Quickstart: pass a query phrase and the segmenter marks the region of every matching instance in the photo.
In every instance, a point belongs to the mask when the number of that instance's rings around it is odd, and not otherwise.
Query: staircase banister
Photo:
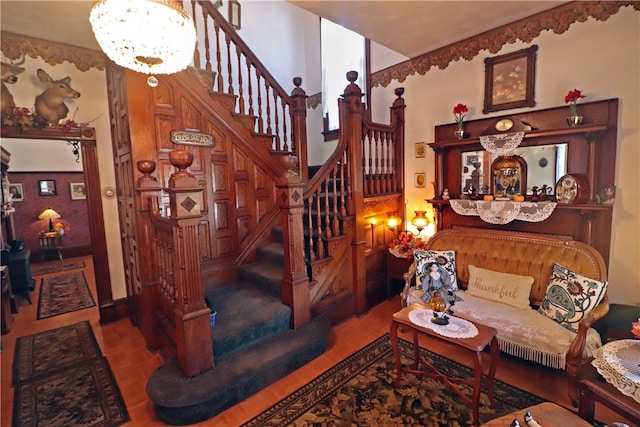
[[[365,117],[363,120],[363,127],[370,130],[388,132],[395,131],[397,127],[397,123],[398,121],[396,115],[392,115],[391,118],[390,124],[377,123],[370,120]]]
[[[315,174],[305,187],[304,192],[304,197],[307,198],[315,192],[322,184],[330,174],[330,173],[338,162],[342,159],[343,154],[347,147],[348,141],[342,134],[340,134],[337,145],[334,151]]]
[[[236,46],[240,48],[245,57],[259,70],[261,75],[268,81],[270,86],[277,90],[279,96],[286,101],[287,104],[291,105],[295,104],[293,100],[277,81],[267,68],[255,55],[249,47],[237,33],[235,29],[231,26],[224,17],[211,2],[207,1],[205,2],[198,2],[204,11],[214,18],[216,22],[226,35]]]

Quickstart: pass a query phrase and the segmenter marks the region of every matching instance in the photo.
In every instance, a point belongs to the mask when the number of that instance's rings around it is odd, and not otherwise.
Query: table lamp
[[[48,219],[49,221],[49,229],[50,233],[55,231],[54,226],[52,220],[54,218],[61,218],[60,214],[59,214],[54,210],[50,208],[46,208],[39,216],[38,214],[38,219]]]

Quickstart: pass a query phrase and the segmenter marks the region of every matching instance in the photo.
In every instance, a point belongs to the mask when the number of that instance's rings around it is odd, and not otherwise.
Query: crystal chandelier
[[[183,70],[191,62],[194,52],[196,36],[194,23],[176,0],[97,0],[91,9],[90,20],[94,34],[101,48],[109,58],[119,65],[146,74],[171,74]]]

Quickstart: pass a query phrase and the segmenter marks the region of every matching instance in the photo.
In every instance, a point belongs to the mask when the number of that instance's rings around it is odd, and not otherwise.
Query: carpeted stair
[[[314,318],[307,326],[294,330],[290,329],[291,310],[280,300],[280,284],[283,273],[283,249],[281,243],[268,243],[258,251],[259,261],[240,267],[240,281],[207,293],[206,302],[211,309],[217,311],[216,324],[212,330],[215,365],[213,369],[194,378],[187,378],[182,375],[175,359],[163,365],[152,374],[147,384],[147,393],[154,405],[156,414],[161,421],[173,425],[188,425],[211,418],[299,368],[324,352],[327,346],[327,339],[330,329],[329,321],[323,317]]]

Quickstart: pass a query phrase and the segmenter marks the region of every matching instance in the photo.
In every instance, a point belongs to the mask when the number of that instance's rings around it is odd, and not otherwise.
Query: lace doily
[[[413,324],[432,330],[441,335],[452,338],[471,338],[478,335],[478,331],[475,325],[468,321],[460,318],[451,316],[447,325],[438,325],[430,321],[433,317],[433,311],[429,309],[420,309],[418,310],[414,310],[409,313],[409,319]]]
[[[510,133],[479,136],[480,142],[484,149],[492,153],[495,153],[499,155],[504,155],[513,152],[513,150],[519,146],[524,136],[524,132],[520,132]]]
[[[635,400],[640,403],[640,340],[621,340],[609,342],[595,352],[592,364],[602,376],[605,380],[617,388],[623,394],[631,397]]]
[[[449,201],[452,208],[457,214],[467,216],[478,216],[487,223],[505,225],[515,219],[528,222],[539,222],[543,221],[549,217],[556,207],[557,203],[553,202],[535,202],[489,201],[480,201],[452,199]]]

